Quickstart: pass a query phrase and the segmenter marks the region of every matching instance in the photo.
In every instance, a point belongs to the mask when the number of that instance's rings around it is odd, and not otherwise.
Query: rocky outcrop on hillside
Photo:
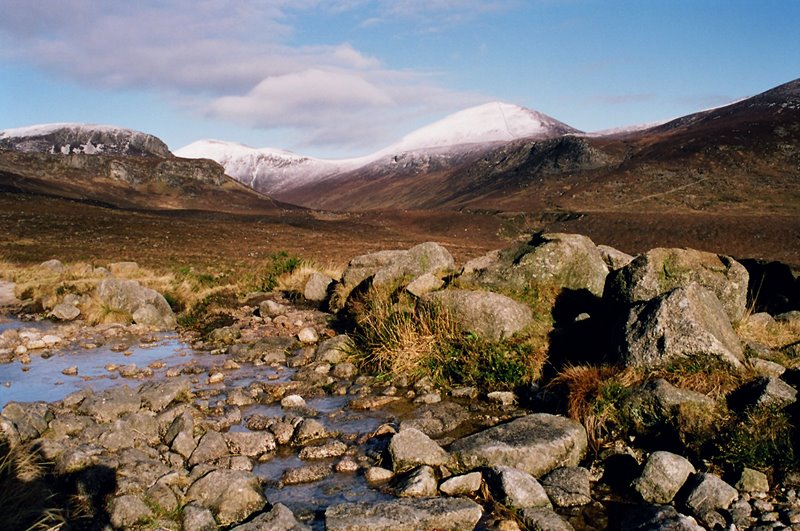
[[[0,412],[0,440],[18,449],[34,444],[51,465],[48,472],[79,495],[83,511],[113,528],[254,529],[417,529],[711,529],[788,528],[800,522],[797,428],[799,317],[792,313],[743,315],[734,322],[716,292],[727,293],[721,284],[704,285],[710,258],[682,263],[685,282],[643,294],[633,282],[612,282],[603,256],[621,256],[578,235],[543,234],[524,246],[500,251],[458,273],[450,253],[435,243],[356,257],[333,287],[309,274],[309,282],[326,286],[304,302],[305,285],[290,294],[253,293],[184,335],[195,351],[168,358],[169,366],[107,369],[130,384],[77,391],[56,402],[9,402]],[[82,326],[80,317],[50,346],[33,330],[8,330],[0,334],[0,352],[15,360],[15,349],[27,343],[26,355],[91,355],[90,347],[142,329],[141,325]],[[107,277],[99,290],[120,289],[105,305],[137,314],[127,299],[159,306],[130,281]],[[493,333],[483,325],[504,322],[510,308],[526,307],[524,324]],[[344,299],[338,316],[315,308],[333,306],[317,298],[321,292]],[[135,263],[119,262],[107,268],[120,276],[136,274]],[[49,260],[39,270],[56,276],[68,266]],[[372,372],[381,356],[405,361]],[[475,271],[501,271],[484,284],[476,282]],[[536,373],[524,371],[544,355],[549,367]],[[420,295],[407,288],[423,277],[428,288]],[[726,258],[725,271],[738,271],[738,262]],[[669,248],[667,257],[692,252]],[[134,361],[138,347],[126,345]]]
[[[97,154],[131,156],[158,157],[166,158],[173,156],[167,145],[155,136],[137,131],[109,126],[99,126],[79,124],[48,124],[23,128],[0,131],[0,149],[32,153],[43,153],[67,155],[74,154],[83,154],[92,155]]]

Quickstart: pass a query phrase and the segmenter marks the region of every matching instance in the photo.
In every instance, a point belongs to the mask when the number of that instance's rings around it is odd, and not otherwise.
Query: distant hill
[[[257,212],[295,207],[278,203],[240,184],[226,175],[222,166],[210,160],[192,160],[175,157],[161,140],[150,134],[116,127],[78,124],[46,124],[0,131],[0,191],[48,196],[113,207],[159,210],[164,209],[193,209],[238,212]]]

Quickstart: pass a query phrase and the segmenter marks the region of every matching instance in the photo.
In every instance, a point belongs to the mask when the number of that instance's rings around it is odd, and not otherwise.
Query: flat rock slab
[[[568,418],[544,413],[538,413],[525,416],[510,422],[496,426],[454,442],[450,449],[451,454],[456,458],[464,471],[484,467],[511,466],[527,472],[537,478],[556,468],[566,466],[577,466],[585,454],[588,444],[586,432],[582,425]]]
[[[402,499],[374,504],[362,503],[348,503],[331,506],[325,512],[325,528],[329,531],[414,531],[422,529],[453,530],[469,530],[475,528],[483,513],[482,507],[471,500],[460,498],[427,498],[425,499]]]

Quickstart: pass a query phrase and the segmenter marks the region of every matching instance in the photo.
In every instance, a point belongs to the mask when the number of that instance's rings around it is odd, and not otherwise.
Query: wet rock
[[[360,467],[357,461],[353,457],[349,456],[346,456],[338,462],[335,467],[335,471],[338,473],[354,473],[358,471]]]
[[[68,376],[76,376],[78,373],[78,367],[76,366],[71,366],[62,370],[61,373]]]
[[[444,481],[438,486],[441,492],[451,496],[468,495],[475,493],[480,489],[483,478],[481,472],[473,472],[465,474],[451,477]]]
[[[349,337],[345,335],[339,335],[322,342],[317,349],[316,357],[316,361],[336,364],[345,360],[351,347],[351,342]]]
[[[306,418],[295,428],[293,439],[293,443],[298,446],[304,446],[316,441],[332,436],[318,420]]]
[[[80,309],[75,305],[61,302],[54,307],[50,313],[50,316],[55,319],[62,321],[71,321],[79,317],[81,313]]]
[[[521,510],[517,513],[528,531],[574,531],[573,526],[563,518],[552,510],[547,508],[543,508],[530,507]]]
[[[592,501],[591,494],[590,474],[588,470],[581,467],[563,467],[554,470],[542,478],[541,483],[548,497],[553,504],[558,507],[573,507],[586,505]]]
[[[422,432],[413,428],[407,428],[394,435],[390,442],[388,450],[392,460],[394,472],[399,472],[414,468],[420,465],[441,466],[446,466],[452,462],[450,455],[435,442]]]
[[[527,244],[522,245],[494,252],[465,264],[462,274],[462,280],[494,289],[504,288],[516,291],[531,285],[552,287],[553,289],[586,290],[597,296],[602,296],[608,269],[599,250],[588,237],[576,234],[549,233],[537,235]]]
[[[352,400],[348,405],[349,408],[355,410],[368,410],[379,409],[391,403],[401,400],[401,397],[391,396],[364,396]]]
[[[437,495],[437,481],[434,469],[426,464],[417,468],[397,480],[395,487],[398,495],[402,497],[432,497]]]
[[[472,331],[482,337],[495,341],[510,337],[530,325],[534,321],[530,307],[507,297],[493,292],[452,289],[430,293],[421,299],[423,303],[443,307],[461,327],[468,331]]]
[[[325,459],[335,457],[339,457],[343,455],[347,452],[347,445],[340,441],[331,441],[333,442],[318,446],[307,446],[302,449],[299,454],[299,458],[303,460],[310,460]]]
[[[293,439],[295,428],[290,422],[279,421],[274,423],[269,426],[269,430],[275,435],[276,442],[281,445],[287,445]]]
[[[154,290],[142,286],[135,280],[122,280],[115,278],[106,278],[101,281],[96,290],[96,295],[103,305],[116,314],[131,316],[131,320],[137,324],[163,330],[170,330],[175,328],[176,320],[171,308],[163,296]]]
[[[153,512],[144,502],[140,497],[133,495],[124,495],[113,499],[110,508],[110,520],[112,525],[117,528],[129,528],[139,523],[143,523],[147,520],[153,517]]]
[[[141,406],[149,409],[154,412],[158,413],[164,409],[174,401],[191,398],[191,383],[187,378],[156,382],[148,382],[139,387],[138,393],[141,400]]]
[[[325,512],[325,526],[328,531],[416,531],[422,529],[458,530],[475,528],[483,513],[481,507],[471,500],[460,498],[431,498],[427,499],[402,499],[377,503],[348,503],[331,506]]]
[[[441,402],[442,398],[440,392],[434,392],[430,393],[425,393],[421,394],[414,398],[413,402],[416,404],[433,404]]]
[[[634,488],[646,502],[658,504],[667,504],[671,502],[691,474],[696,472],[694,466],[684,457],[666,451],[659,451],[651,453],[640,476],[633,483]]]
[[[716,356],[736,367],[740,367],[744,357],[741,345],[719,301],[712,292],[695,283],[691,283],[685,287],[677,288],[646,303],[633,307],[629,314],[620,350],[625,363],[631,366],[650,368],[665,365],[677,358],[692,355],[705,355]]]
[[[708,473],[703,473],[697,475],[693,481],[685,503],[691,514],[697,517],[703,515],[708,512],[723,509],[727,509],[738,496],[737,490],[715,475]]]
[[[633,531],[703,531],[704,529],[692,518],[679,513],[674,507],[666,505],[647,505],[632,508],[624,512],[616,528]]]
[[[266,503],[258,477],[249,472],[226,470],[216,470],[211,472],[194,482],[186,492],[186,502],[196,501],[210,509],[219,525],[226,526],[243,520],[252,514],[263,509]]]
[[[294,340],[290,338],[278,337],[268,337],[262,339],[251,345],[239,344],[231,346],[228,350],[229,356],[235,361],[240,363],[247,362],[258,365],[275,363],[282,364],[286,363],[286,351],[294,344]]]
[[[482,466],[512,466],[529,473],[535,477],[539,477],[556,468],[563,466],[577,466],[587,450],[588,444],[585,429],[578,423],[564,417],[542,413],[538,413],[525,416],[504,424],[501,424],[454,442],[450,448],[450,452],[460,463],[463,469],[470,470]]]
[[[330,465],[326,464],[313,464],[285,470],[280,481],[282,485],[291,485],[315,482],[330,476],[333,473]]]
[[[102,423],[111,422],[123,414],[138,411],[141,404],[141,398],[138,393],[127,386],[119,386],[89,396],[83,400],[78,409],[80,413],[91,416],[95,420]]]
[[[503,407],[509,407],[514,405],[517,403],[517,399],[516,395],[512,392],[508,391],[495,391],[487,394],[487,399],[491,402],[495,403]]]
[[[303,290],[303,295],[305,299],[309,301],[320,302],[325,301],[328,297],[328,292],[330,285],[335,281],[330,277],[318,272],[313,272],[307,280]]]
[[[209,509],[195,502],[190,502],[183,507],[182,512],[182,524],[184,531],[216,531],[218,527],[213,515]]]
[[[553,507],[542,485],[528,473],[509,466],[498,466],[487,470],[485,476],[486,482],[492,494],[493,499],[497,500],[509,508],[516,510],[529,507]]]
[[[734,487],[740,492],[752,494],[759,493],[765,493],[769,491],[769,484],[767,476],[762,472],[748,468],[743,468]]]
[[[202,463],[209,463],[219,459],[227,455],[228,451],[228,447],[223,435],[216,431],[207,431],[201,438],[189,459],[188,464],[192,466]]]
[[[232,528],[231,531],[310,531],[310,528],[297,520],[291,510],[281,503],[277,503],[272,506],[270,511],[259,515],[247,523]]]
[[[215,345],[233,345],[242,335],[240,327],[235,325],[233,326],[228,326],[214,329],[208,336],[208,340]]]
[[[275,437],[271,433],[265,432],[229,432],[224,434],[225,441],[231,454],[252,457],[259,457],[267,453],[275,451],[276,447]]]
[[[406,290],[413,295],[417,297],[420,297],[426,294],[440,289],[444,286],[444,282],[436,276],[430,273],[426,273],[416,278],[406,286]]]
[[[304,399],[300,395],[292,394],[293,395],[288,395],[281,400],[281,407],[285,409],[299,408],[303,408],[307,407]]]
[[[694,282],[715,294],[729,321],[737,322],[745,315],[749,275],[744,266],[727,256],[687,249],[672,249],[656,248],[636,257],[631,263],[609,275],[606,290],[606,297],[610,302],[626,306],[632,304],[651,300],[677,288],[685,288]]]
[[[388,481],[394,477],[394,472],[390,470],[380,467],[371,467],[366,470],[365,475],[365,480],[370,484],[382,483]]]

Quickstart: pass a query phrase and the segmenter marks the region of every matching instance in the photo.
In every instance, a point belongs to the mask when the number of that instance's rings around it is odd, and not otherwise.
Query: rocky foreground
[[[184,334],[195,348],[212,354],[209,361],[139,368],[134,357],[107,370],[127,382],[102,391],[80,390],[57,402],[7,403],[0,417],[0,432],[7,448],[26,448],[51,464],[36,478],[13,478],[17,485],[45,481],[66,529],[352,529],[800,529],[797,402],[800,316],[794,284],[771,294],[781,312],[755,313],[748,270],[733,258],[683,249],[656,249],[634,258],[578,235],[544,234],[523,245],[498,251],[457,268],[447,250],[434,243],[355,257],[339,279],[311,273],[290,302],[279,293],[253,294],[217,312],[216,326]],[[401,371],[390,357],[381,374],[371,374],[377,354],[362,351],[364,295],[385,288],[406,315],[425,315],[425,307],[444,312],[467,336],[481,338],[486,351],[533,334],[546,321],[547,352],[540,365],[511,382],[440,380],[407,364]],[[66,293],[38,305],[64,324],[55,331],[8,330],[0,334],[0,357],[18,363],[68,347],[80,351],[115,344],[121,352],[142,341],[159,341],[156,331],[174,328],[176,320],[163,296],[127,278],[119,263],[87,294]],[[272,503],[269,494],[340,477],[380,494],[363,501],[322,501],[313,509],[290,509],[294,500]],[[602,375],[591,401],[578,408],[576,366]],[[342,414],[379,417],[381,421],[367,431],[336,429]],[[126,317],[122,324],[90,325],[83,320],[98,299],[105,311]],[[298,457],[273,481],[262,478],[259,467],[289,455]],[[342,397],[343,411],[320,412],[309,406],[311,400]],[[774,438],[756,420],[766,414],[788,439]],[[760,426],[748,442],[736,426]],[[719,383],[705,388],[700,381],[719,377]],[[23,511],[5,505],[3,516]],[[274,414],[258,413],[258,406],[269,406]],[[552,296],[541,315],[543,294]],[[341,315],[355,316],[355,329]],[[13,303],[5,286],[3,303]]]

